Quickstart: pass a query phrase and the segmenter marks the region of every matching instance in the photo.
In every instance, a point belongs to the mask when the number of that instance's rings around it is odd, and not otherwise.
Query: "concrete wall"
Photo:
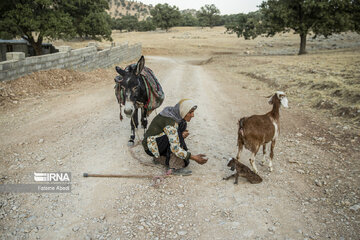
[[[7,52],[7,61],[0,62],[0,81],[11,80],[30,73],[37,71],[57,68],[60,69],[69,69],[90,70],[98,68],[105,68],[124,61],[130,61],[136,59],[136,60],[141,56],[142,48],[140,44],[131,45],[131,47],[127,43],[117,46],[113,46],[107,49],[98,52],[95,44],[89,44],[89,46],[85,48],[72,50],[70,47],[66,46],[59,47],[59,53],[50,54],[25,58],[23,53],[12,52],[11,54]]]
[[[0,43],[0,52],[1,56],[0,61],[5,61],[6,59],[7,47],[9,44],[12,48],[12,52],[24,52],[27,57],[28,55],[28,45],[27,47],[26,43]]]

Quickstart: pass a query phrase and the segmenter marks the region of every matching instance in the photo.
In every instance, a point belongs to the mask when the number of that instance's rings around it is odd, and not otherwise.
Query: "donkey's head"
[[[143,56],[141,56],[140,60],[135,64],[130,65],[123,70],[121,67],[116,66],[116,70],[120,75],[115,78],[115,82],[119,83],[122,93],[122,98],[123,98],[121,103],[125,105],[124,109],[124,113],[125,113],[127,117],[131,117],[134,112],[135,108],[136,101],[138,101],[141,93],[140,73],[141,73],[143,69],[145,64],[145,60]]]

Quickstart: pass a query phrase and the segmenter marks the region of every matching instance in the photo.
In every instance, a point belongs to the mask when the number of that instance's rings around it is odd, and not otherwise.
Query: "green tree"
[[[179,24],[181,19],[180,11],[179,10],[176,6],[172,6],[172,7],[167,4],[158,4],[153,8],[152,8],[150,12],[153,18],[153,21],[157,27],[159,27],[168,31],[168,29]]]
[[[124,8],[126,5],[125,0],[119,0],[121,1],[121,4]]]
[[[351,25],[351,30],[356,31],[358,33],[360,33],[360,0],[352,0],[351,3],[351,8],[350,6],[351,12],[350,11],[351,17],[351,21],[352,27]]]
[[[129,32],[134,31],[138,29],[138,21],[137,17],[128,15],[126,16],[122,16],[124,17],[113,20],[112,28],[115,29],[122,31],[122,30],[126,30]]]
[[[22,37],[29,42],[35,51],[36,55],[42,55],[42,43],[45,38],[53,40],[63,38],[69,38],[75,36],[75,30],[73,27],[71,16],[60,8],[56,1],[50,0],[14,0],[10,1],[2,1],[0,7],[0,38],[10,39],[18,36]]]
[[[76,33],[82,38],[89,38],[97,40],[101,40],[103,38],[108,40],[112,40],[111,35],[111,18],[105,11],[108,7],[108,0],[83,0],[79,1],[69,0],[58,0],[59,3],[64,12],[69,13],[73,20],[73,25],[76,29]]]
[[[198,19],[193,14],[189,12],[182,12],[181,15],[181,20],[180,25],[183,26],[196,26],[200,23],[198,23]]]
[[[258,11],[256,12],[251,12],[247,14],[240,13],[240,14],[231,15],[227,16],[224,20],[225,22],[226,32],[231,33],[236,33],[238,37],[243,37],[246,39],[253,39],[264,32],[262,27],[261,20],[262,15]]]
[[[307,35],[313,32],[315,36],[320,35],[328,36],[334,33],[337,33],[351,29],[351,14],[349,14],[350,2],[349,0],[269,0],[260,4],[260,10],[263,15],[263,19],[262,23],[264,32],[269,36],[273,36],[277,33],[293,30],[295,34],[299,34],[300,38],[300,47],[299,54],[306,54],[306,41]]]
[[[300,36],[300,45],[299,54],[306,54],[306,39],[309,34],[314,34],[314,39],[319,35],[328,36],[334,33],[338,33],[349,30],[355,30],[358,23],[355,12],[359,10],[358,4],[359,0],[270,0],[262,2],[259,11],[247,14],[241,14],[237,15],[236,20],[226,24],[227,32],[237,33],[238,37],[242,36],[246,39],[254,38],[261,34],[265,34],[270,37],[275,35],[276,33],[292,31]]]
[[[201,26],[205,27],[207,26],[211,28],[215,26],[220,19],[220,10],[213,4],[210,5],[208,4],[204,6],[197,12],[197,17]]]
[[[152,31],[156,30],[156,27],[151,18],[146,19],[148,20],[139,21],[138,28],[137,30],[140,31]]]

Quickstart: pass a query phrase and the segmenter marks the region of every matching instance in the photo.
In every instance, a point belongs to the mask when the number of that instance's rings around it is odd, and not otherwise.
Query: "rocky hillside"
[[[108,0],[109,2],[109,8],[110,8],[108,12],[111,16],[112,17],[116,18],[120,18],[127,15],[136,16],[139,20],[143,20],[150,16],[150,10],[152,7],[152,5],[146,5],[141,2],[134,1],[118,0]]]

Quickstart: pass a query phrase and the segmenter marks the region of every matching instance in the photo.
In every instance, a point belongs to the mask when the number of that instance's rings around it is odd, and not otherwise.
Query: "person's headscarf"
[[[160,113],[161,116],[169,117],[173,119],[178,123],[182,122],[181,121],[186,115],[188,113],[192,110],[194,110],[198,107],[197,106],[192,100],[188,99],[182,99],[174,106],[173,107],[169,106],[164,108]]]

